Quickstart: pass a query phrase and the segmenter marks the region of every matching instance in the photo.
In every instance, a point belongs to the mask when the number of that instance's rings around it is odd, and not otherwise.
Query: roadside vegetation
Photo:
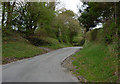
[[[20,59],[32,57],[46,52],[45,50],[38,48],[40,47],[44,47],[48,48],[55,49],[71,46],[83,46],[83,49],[73,56],[73,64],[74,68],[73,72],[77,77],[80,76],[84,77],[88,82],[113,82],[120,81],[118,77],[119,73],[117,72],[120,70],[119,66],[120,48],[120,3],[84,3],[83,1],[83,7],[82,5],[79,9],[79,13],[81,13],[81,16],[77,16],[77,19],[73,11],[64,9],[64,8],[61,9],[56,11],[55,8],[57,4],[60,4],[56,2],[47,3],[49,2],[25,2],[24,0],[20,1],[19,0],[15,0],[15,2],[2,2],[0,8],[2,8],[2,35],[3,39],[2,44],[2,51],[3,63],[8,63],[12,61],[15,61]],[[104,27],[98,29],[94,29],[100,22],[103,26]],[[81,82],[85,82],[84,80],[80,80]]]
[[[108,47],[103,44],[92,43],[88,43],[84,48],[84,49],[80,51],[75,55],[74,54],[74,59],[73,64],[76,68],[75,72],[74,73],[75,75],[79,77],[80,76],[84,77],[88,82],[115,82],[118,80],[118,75],[117,77],[118,71],[118,64],[117,66],[118,60],[117,53],[115,53],[113,49],[114,45],[112,45]],[[82,81],[84,81],[83,79]]]
[[[85,43],[83,46],[84,48],[75,54],[72,59],[73,61],[72,63],[74,67],[73,72],[79,79],[82,82],[119,82],[119,64],[118,66],[119,60],[119,36],[120,32],[119,31],[120,27],[119,22],[120,22],[119,13],[120,15],[119,9],[120,3],[116,3],[116,5],[113,4],[115,3],[84,3],[85,7],[87,5],[88,7],[83,12],[81,11],[82,14],[80,18],[79,17],[80,24],[81,22],[84,27],[86,32],[85,33]],[[90,30],[90,28],[95,27],[97,23],[103,23],[103,28]],[[115,10],[115,5],[116,7],[117,12],[115,14],[114,8]],[[101,17],[103,18],[98,18]],[[113,17],[114,16],[116,17]]]
[[[76,53],[73,57],[73,65],[75,68],[73,71],[73,72],[77,77],[81,77],[81,78],[78,79],[81,79],[79,80],[84,82],[86,80],[81,80],[82,77],[85,78],[88,82],[116,82],[118,79],[118,50],[117,51],[118,47],[117,40],[116,41],[114,37],[114,42],[110,44],[109,45],[105,43],[105,41],[103,37],[105,36],[103,34],[103,36],[101,35],[103,31],[103,29],[97,29],[92,31],[87,32],[86,37],[86,41],[83,47],[84,47],[83,49]]]
[[[15,31],[11,31],[7,37],[5,36],[3,36],[2,51],[2,60],[3,64],[9,63],[15,61],[23,59],[32,57],[42,54],[49,52],[43,49],[38,48],[40,47],[44,47],[49,48],[52,50],[65,47],[70,46],[70,43],[68,46],[67,44],[58,42],[58,40],[53,38],[47,37],[41,38],[39,39],[43,41],[41,42],[39,42],[40,45],[38,46],[30,43],[30,41],[22,37],[21,34]],[[37,41],[32,40],[35,42]],[[38,44],[38,43],[34,43],[37,44]],[[42,44],[43,43],[45,44]]]
[[[22,59],[28,58],[41,54],[45,53],[46,51],[39,48],[35,46],[30,44],[30,42],[22,37],[17,33],[12,31],[9,36],[3,38],[2,49],[2,58],[3,64],[4,64],[15,61]]]
[[[65,47],[72,46],[73,46],[73,38],[79,33],[76,31],[80,29],[79,21],[73,18],[75,15],[72,11],[68,10],[62,10],[55,11],[55,9],[56,3],[58,4],[60,3],[55,2],[47,3],[49,2],[30,2],[20,1],[16,0],[15,2],[2,2],[1,6],[0,6],[2,9],[2,25],[1,23],[2,29],[2,34],[3,41],[2,46],[3,44],[2,50],[3,64],[18,60],[25,58],[33,57],[34,56],[45,53],[46,51],[42,49],[38,48],[40,47],[44,47],[52,49],[51,50]],[[63,12],[61,13],[59,13],[59,11]]]

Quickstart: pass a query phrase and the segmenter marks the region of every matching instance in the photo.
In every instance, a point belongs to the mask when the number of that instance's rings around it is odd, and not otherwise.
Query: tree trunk
[[[6,29],[10,29],[12,24],[11,20],[12,22],[12,15],[15,4],[15,1],[14,1],[12,6],[11,6],[9,1],[7,4],[7,20],[6,25]]]
[[[2,11],[2,28],[4,28],[4,24],[5,14],[5,2],[1,3],[3,4]]]
[[[8,2],[7,4],[6,2],[7,12],[7,20],[6,25],[6,29],[9,29],[10,27],[10,20],[11,16],[10,18],[11,14],[10,10],[11,6],[10,8],[10,2]]]

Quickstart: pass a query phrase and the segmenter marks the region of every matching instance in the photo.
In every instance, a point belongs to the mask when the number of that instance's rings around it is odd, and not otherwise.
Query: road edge
[[[67,63],[65,63],[67,59],[68,59],[74,55],[79,51],[84,48],[82,47],[80,48],[72,54],[71,55],[66,57],[62,60],[60,66],[61,64],[62,69],[63,67],[65,71],[66,70],[68,72],[70,72],[68,73],[72,75],[74,80],[76,80],[76,82],[80,82],[79,81],[78,77],[74,75],[70,69],[69,69],[67,65],[67,67],[63,66]]]
[[[61,62],[61,65],[70,57],[76,54],[79,50],[83,49],[83,47],[80,48],[75,52],[69,56],[65,57]]]

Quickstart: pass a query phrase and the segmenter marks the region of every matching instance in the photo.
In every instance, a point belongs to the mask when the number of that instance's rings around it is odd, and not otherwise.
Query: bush
[[[116,36],[116,34],[118,31],[117,32],[117,27],[118,27],[113,20],[111,20],[107,22],[104,26],[104,32],[103,32],[105,40],[105,43],[109,44],[113,42]]]

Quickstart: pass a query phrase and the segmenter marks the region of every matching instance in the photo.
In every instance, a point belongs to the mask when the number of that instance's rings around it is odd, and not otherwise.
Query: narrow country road
[[[11,63],[4,65],[3,64],[2,71],[3,71],[2,74],[2,81],[5,82],[76,82],[78,81],[76,77],[75,77],[69,72],[65,70],[66,69],[61,66],[61,63],[64,58],[69,56],[73,54],[81,48],[82,47],[66,47],[68,48],[63,48],[53,51],[50,52],[45,54],[34,57],[33,58],[25,59]]]

